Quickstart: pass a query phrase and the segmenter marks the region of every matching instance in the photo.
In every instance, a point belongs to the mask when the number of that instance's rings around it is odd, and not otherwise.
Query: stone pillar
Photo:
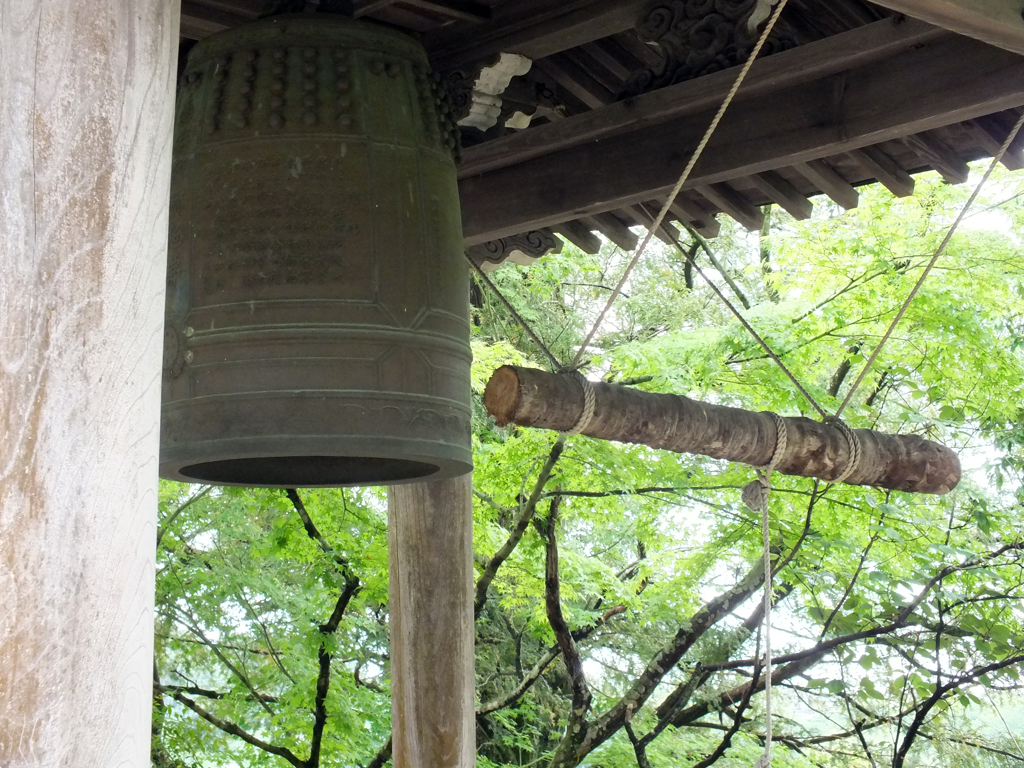
[[[179,3],[173,0],[1,0],[0,5],[0,533],[0,765],[10,768],[49,766],[148,766],[151,710],[155,527],[160,384],[168,199]]]
[[[394,768],[472,768],[475,764],[475,706],[471,475],[448,480],[391,487],[389,491],[389,539],[393,762]]]

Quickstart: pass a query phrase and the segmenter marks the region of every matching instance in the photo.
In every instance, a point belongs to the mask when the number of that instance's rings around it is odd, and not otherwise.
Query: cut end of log
[[[520,383],[515,368],[508,366],[503,366],[493,373],[486,387],[484,395],[484,404],[488,413],[495,418],[496,424],[502,428],[512,422],[518,407],[520,398]]]

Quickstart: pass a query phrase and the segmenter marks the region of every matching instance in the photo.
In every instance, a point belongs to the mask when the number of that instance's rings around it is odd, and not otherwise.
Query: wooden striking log
[[[709,456],[759,467],[769,464],[776,447],[777,433],[774,415],[703,403],[673,394],[654,394],[616,385],[591,382],[596,397],[593,417],[582,433],[590,437],[645,445],[653,448]],[[844,483],[943,496],[957,486],[961,475],[959,459],[951,449],[914,435],[892,435],[870,430],[853,430],[861,446],[859,461]],[[584,387],[575,376],[505,365],[493,374],[484,393],[484,405],[500,426],[514,424],[563,431],[573,430],[581,418],[585,404]],[[850,461],[851,449],[841,428],[800,417],[783,419],[788,437],[786,447],[774,471],[784,474],[819,478],[829,481],[842,477]]]

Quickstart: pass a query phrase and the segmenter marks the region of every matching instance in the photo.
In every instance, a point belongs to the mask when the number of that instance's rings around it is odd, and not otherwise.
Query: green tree
[[[774,562],[775,736],[778,765],[794,766],[1023,765],[1011,735],[967,718],[969,712],[992,714],[986,692],[1015,692],[1024,660],[1024,537],[1020,524],[1024,459],[1024,332],[1019,183],[1003,175],[989,188],[986,224],[961,230],[843,417],[853,426],[922,434],[958,448],[969,470],[957,491],[941,499],[777,477],[771,505]],[[535,346],[483,288],[475,301],[475,507],[478,766],[623,767],[750,765],[764,749],[764,673],[759,661],[762,573],[760,519],[738,502],[751,470],[706,459],[523,429],[494,427],[478,401],[488,375],[500,363],[545,363]],[[386,513],[380,490],[281,491],[195,488],[163,485],[159,547],[154,764],[161,766],[383,765],[389,758]],[[878,187],[863,191],[861,209],[842,214],[825,203],[808,223],[773,210],[771,230],[754,236],[728,227],[711,245],[718,267],[695,245],[696,260],[734,301],[819,403],[834,411],[963,202],[966,191],[922,176],[915,197],[899,201]],[[788,415],[814,415],[801,396],[673,247],[658,247],[642,263],[588,354],[591,375],[648,389]],[[628,258],[610,245],[594,257],[569,248],[528,268],[502,267],[493,279],[561,360],[569,360]]]

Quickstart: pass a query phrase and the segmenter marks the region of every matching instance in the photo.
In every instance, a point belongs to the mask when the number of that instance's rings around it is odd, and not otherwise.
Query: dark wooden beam
[[[648,230],[652,227],[657,215],[660,211],[660,206],[655,207],[645,204],[636,204],[624,210],[635,222]],[[655,232],[655,236],[668,245],[674,246],[673,238],[678,241],[681,237],[679,230],[668,222],[670,215]]]
[[[757,231],[761,229],[764,223],[764,214],[745,197],[731,186],[725,183],[717,183],[704,186],[697,186],[695,190],[733,218],[749,231]]]
[[[195,40],[199,40],[226,29],[236,27],[256,17],[256,5],[252,6],[253,13],[247,15],[231,7],[213,7],[196,2],[185,0],[181,5],[181,18],[180,37]]]
[[[974,120],[968,125],[985,150],[993,156],[997,154],[1010,132],[1011,128],[992,117],[985,116]],[[1018,137],[1003,156],[1002,164],[1009,170],[1013,171],[1024,170],[1024,137]]]
[[[614,94],[600,83],[585,70],[569,59],[559,56],[552,56],[537,64],[536,67],[556,81],[560,87],[571,93],[591,109],[600,108],[614,100]]]
[[[690,226],[705,238],[714,238],[719,235],[721,226],[713,214],[696,201],[690,200],[685,194],[680,194],[670,208],[670,212],[678,220]],[[659,211],[665,200],[658,200]]]
[[[814,160],[803,163],[796,163],[793,167],[825,194],[846,210],[857,208],[859,203],[859,194],[857,190],[829,165],[820,160]]]
[[[591,224],[611,241],[620,248],[628,252],[636,248],[639,241],[638,236],[631,231],[626,223],[610,212],[596,214],[590,217],[586,217],[585,221]]]
[[[599,237],[580,221],[570,220],[553,227],[553,231],[568,240],[585,253],[593,255],[599,253],[602,244]]]
[[[954,152],[942,141],[926,133],[905,137],[904,143],[914,151],[936,170],[948,183],[955,185],[965,183],[969,177],[970,170],[966,161]]]
[[[860,149],[851,150],[848,154],[872,177],[876,179],[892,192],[896,197],[908,197],[913,194],[915,187],[915,180],[886,153],[878,147],[867,146]]]
[[[497,6],[490,21],[472,26],[456,24],[427,34],[423,40],[434,66],[441,70],[450,70],[487,59],[502,52],[517,53],[536,60],[633,28],[647,0],[529,0],[525,2],[507,3]]]
[[[810,217],[813,211],[813,204],[788,181],[778,173],[774,171],[768,171],[751,176],[750,180],[755,187],[773,202],[777,204],[798,220],[804,220]]]
[[[460,167],[460,176],[466,177],[623,133],[630,132],[719,107],[735,80],[736,70],[727,70],[665,88],[551,125],[541,126],[467,149]],[[783,52],[757,62],[750,72],[738,97],[741,101],[761,95],[889,58],[946,35],[933,26],[914,21],[901,23],[885,20],[840,35]]]
[[[429,11],[439,15],[455,19],[477,23],[489,20],[492,14],[491,9],[487,6],[467,0],[401,0],[402,4]]]
[[[975,38],[1020,54],[1024,54],[1024,0],[873,0],[877,4],[967,36]]]
[[[354,9],[353,14],[354,19],[369,15],[395,4],[398,0],[368,0]]]
[[[689,187],[711,184],[850,151],[1000,111],[1024,104],[1024,58],[964,37],[948,35],[865,66],[741,99],[728,112],[690,179]],[[615,209],[663,195],[671,187],[711,119],[713,108],[701,113],[612,135],[550,155],[542,149],[537,158],[460,180],[464,229],[469,244],[554,223],[564,219]],[[589,116],[561,120],[555,128]],[[784,53],[760,63],[765,67]],[[691,84],[699,90],[701,78]]]

